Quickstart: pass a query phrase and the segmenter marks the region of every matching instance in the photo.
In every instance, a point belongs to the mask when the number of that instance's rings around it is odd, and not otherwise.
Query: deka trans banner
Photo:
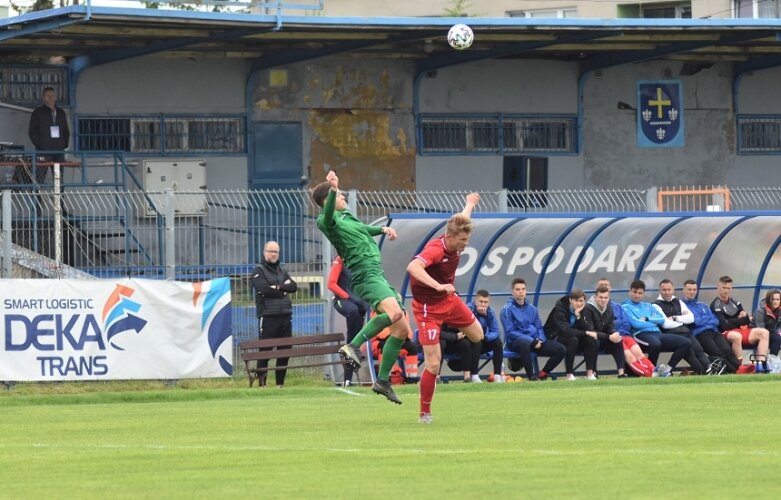
[[[0,280],[0,319],[2,326],[2,347],[0,351],[0,381],[43,381],[133,379],[163,379],[223,377],[232,375],[233,347],[231,317],[231,295],[229,278],[223,278],[197,283],[131,279],[117,280],[74,280],[22,279]]]

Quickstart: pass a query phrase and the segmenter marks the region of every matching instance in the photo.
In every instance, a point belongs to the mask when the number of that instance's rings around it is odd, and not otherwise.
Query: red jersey
[[[458,266],[460,256],[460,252],[448,252],[445,243],[444,235],[427,243],[423,250],[413,258],[422,261],[429,275],[438,282],[442,284],[454,284],[456,270]],[[414,299],[422,302],[433,303],[441,300],[447,297],[446,292],[439,292],[427,286],[422,284],[413,277],[410,277],[410,282],[412,294]]]

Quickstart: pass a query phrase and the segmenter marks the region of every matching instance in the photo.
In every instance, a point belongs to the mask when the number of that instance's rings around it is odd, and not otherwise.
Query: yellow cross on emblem
[[[663,106],[668,105],[668,106],[672,104],[669,99],[662,99],[662,91],[661,87],[657,87],[656,92],[657,96],[656,100],[652,99],[648,101],[649,106],[657,106],[657,118],[663,118]]]

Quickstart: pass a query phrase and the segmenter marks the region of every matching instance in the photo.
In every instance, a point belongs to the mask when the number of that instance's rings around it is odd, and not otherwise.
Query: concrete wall
[[[671,0],[628,0],[619,2],[607,1],[581,0],[554,1],[548,0],[472,0],[465,3],[465,11],[469,16],[486,17],[504,17],[509,11],[538,10],[546,10],[576,7],[580,18],[616,18],[618,4],[639,4],[648,5],[656,3],[671,3]],[[332,16],[444,16],[446,9],[454,7],[454,0],[428,0],[424,2],[417,0],[395,0],[391,2],[384,0],[325,0],[323,15]],[[692,18],[709,18],[731,17],[730,0],[691,0]]]
[[[366,190],[387,189],[407,190],[415,188],[414,122],[412,116],[412,64],[406,61],[388,60],[372,60],[334,57],[260,72],[256,76],[253,98],[254,102],[253,120],[297,121],[303,123],[305,168],[313,184],[323,181],[328,169],[336,169],[349,187]]]

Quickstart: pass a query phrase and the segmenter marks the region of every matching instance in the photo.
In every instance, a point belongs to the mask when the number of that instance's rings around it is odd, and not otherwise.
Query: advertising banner
[[[231,376],[233,355],[230,283],[228,277],[197,283],[131,279],[109,280],[2,280],[0,288],[0,319],[2,326],[2,345],[0,349],[0,381],[44,381],[134,379],[167,379]]]

